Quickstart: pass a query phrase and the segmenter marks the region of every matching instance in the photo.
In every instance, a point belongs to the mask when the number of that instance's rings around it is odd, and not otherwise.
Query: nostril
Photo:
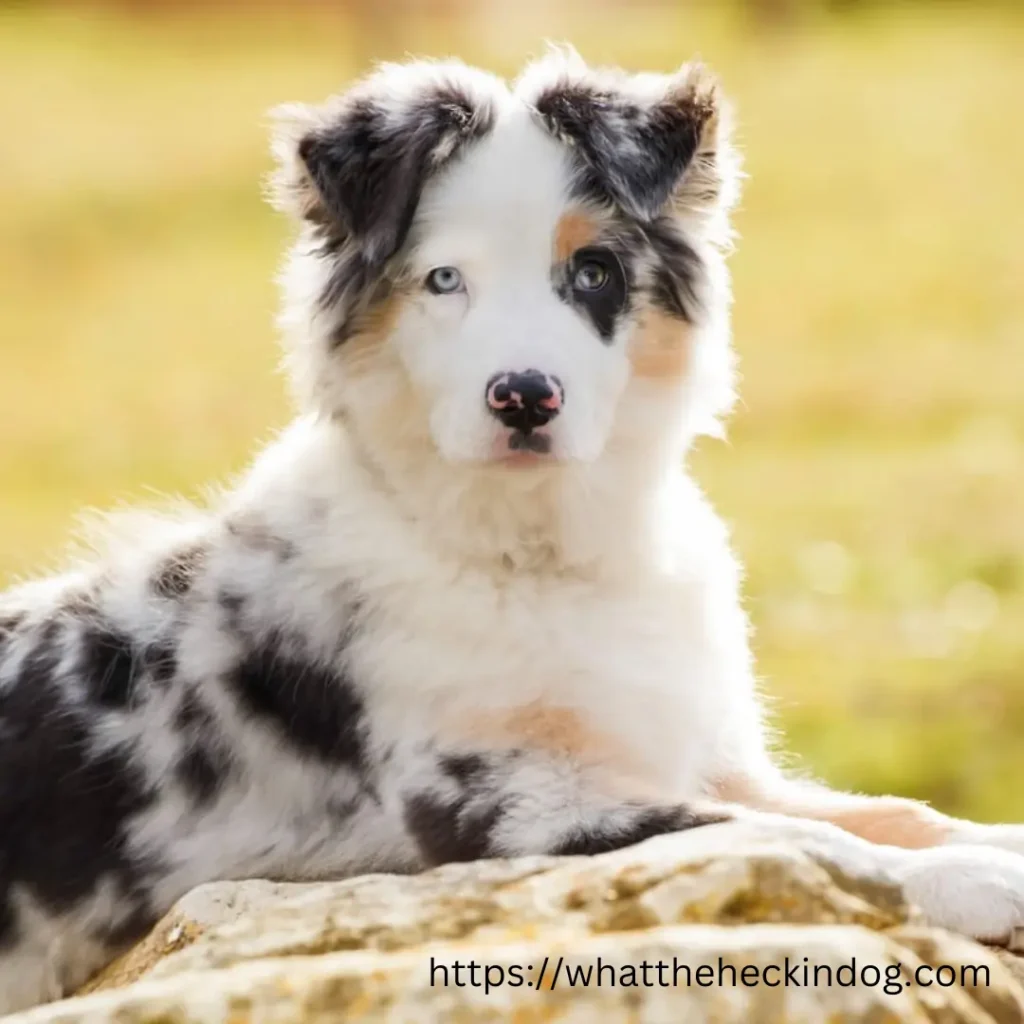
[[[503,410],[513,404],[513,394],[509,383],[511,374],[500,374],[489,380],[486,395],[487,404],[493,410]]]
[[[539,400],[538,404],[545,409],[553,413],[559,412],[564,402],[564,389],[559,378],[553,375],[545,375],[544,378],[548,392],[544,397]]]

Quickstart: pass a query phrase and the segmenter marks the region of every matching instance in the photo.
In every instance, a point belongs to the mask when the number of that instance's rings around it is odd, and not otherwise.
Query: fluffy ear
[[[291,106],[277,108],[274,147],[279,163],[272,196],[277,205],[320,227],[331,236],[355,243],[369,263],[383,263],[399,249],[408,233],[422,189],[429,176],[445,165],[469,142],[487,133],[493,121],[492,80],[486,75],[460,65],[419,62],[403,65],[385,65],[346,93],[319,109]]]
[[[735,196],[739,164],[729,142],[730,112],[712,75],[700,64],[685,65],[673,75],[629,74],[615,70],[589,69],[573,50],[556,50],[524,71],[516,90],[534,107],[547,130],[572,148],[579,158],[582,188],[619,205],[629,214],[647,222],[672,207],[679,211],[701,215],[730,206]]]

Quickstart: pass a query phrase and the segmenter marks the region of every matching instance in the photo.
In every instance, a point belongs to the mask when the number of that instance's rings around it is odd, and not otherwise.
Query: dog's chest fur
[[[253,579],[253,600],[265,602],[268,621],[291,617],[312,627],[311,642],[344,636],[344,674],[359,693],[372,752],[398,744],[425,744],[442,749],[537,749],[634,778],[666,799],[685,799],[698,793],[717,759],[722,720],[742,696],[731,691],[730,663],[736,627],[745,627],[722,567],[732,562],[720,525],[696,493],[683,492],[674,512],[689,526],[673,564],[634,561],[626,574],[518,570],[497,559],[487,564],[468,563],[437,544],[430,532],[411,526],[353,465],[341,471],[346,483],[325,503],[332,513],[318,524],[284,507],[275,509],[279,522],[303,520],[309,530],[291,564],[266,562],[268,577]],[[291,493],[309,494],[313,478],[322,489],[332,477],[307,456]],[[263,493],[256,502],[263,511],[273,506]],[[734,680],[746,682],[745,666],[738,666]]]
[[[405,580],[403,589],[378,605],[367,632],[353,650],[355,674],[365,682],[370,705],[382,731],[399,735],[421,731],[453,746],[539,747],[643,777],[649,785],[678,798],[692,793],[697,782],[693,764],[706,759],[694,748],[714,733],[698,681],[706,672],[704,638],[692,631],[694,592],[671,580],[637,582],[620,590],[597,582],[549,577],[497,577],[469,571],[438,585],[434,579]]]
[[[445,793],[444,762],[465,757],[536,758],[549,766],[537,772],[537,787],[558,786],[559,767],[625,799],[684,800],[698,795],[720,758],[721,722],[732,704],[703,579],[655,571],[606,580],[569,573],[537,573],[468,565],[449,558],[367,485],[354,465],[342,469],[346,486],[331,498],[331,515],[319,518],[310,511],[332,479],[300,445],[287,444],[292,460],[287,488],[274,473],[276,499],[262,490],[253,498],[259,526],[244,508],[208,555],[200,576],[173,614],[183,616],[180,674],[200,680],[199,699],[215,719],[214,730],[235,768],[198,812],[193,797],[169,786],[141,826],[135,843],[182,863],[182,874],[164,880],[168,893],[194,883],[193,871],[209,871],[213,859],[218,873],[281,873],[292,877],[417,867],[417,846],[406,816],[410,792]],[[159,697],[131,732],[148,736],[140,745],[154,778],[173,773],[182,756],[173,697],[163,712]],[[264,685],[285,693],[273,707],[262,706]]]

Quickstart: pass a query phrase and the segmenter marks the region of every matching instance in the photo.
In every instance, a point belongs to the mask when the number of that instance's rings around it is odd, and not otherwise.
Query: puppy
[[[1024,827],[970,825],[907,801],[846,796],[786,779],[769,758],[739,593],[739,571],[722,524],[684,470],[683,456],[696,434],[713,431],[733,398],[725,253],[739,170],[725,103],[705,70],[690,65],[669,76],[588,69],[573,52],[552,51],[511,85],[460,64],[386,65],[322,108],[286,107],[277,118],[275,203],[296,217],[299,233],[283,274],[286,360],[300,413],[233,489],[207,509],[134,520],[88,565],[0,596],[0,1011],[63,996],[140,935],[179,897],[200,882],[255,876],[295,880],[421,869],[444,862],[526,854],[589,854],[744,815],[834,859],[866,862],[901,879],[933,923],[998,940],[1024,921]]]

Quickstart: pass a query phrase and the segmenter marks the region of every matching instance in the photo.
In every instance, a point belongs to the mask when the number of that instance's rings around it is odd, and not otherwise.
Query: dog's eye
[[[426,288],[436,295],[451,294],[464,290],[463,277],[457,268],[450,266],[434,268],[426,277]]]
[[[558,285],[559,294],[591,319],[601,338],[607,342],[614,334],[617,318],[627,304],[630,284],[625,265],[617,253],[608,247],[594,246],[579,249],[572,256]]]
[[[603,261],[595,258],[588,258],[575,266],[573,278],[573,287],[576,291],[591,293],[599,291],[608,283],[610,276],[608,268]]]

